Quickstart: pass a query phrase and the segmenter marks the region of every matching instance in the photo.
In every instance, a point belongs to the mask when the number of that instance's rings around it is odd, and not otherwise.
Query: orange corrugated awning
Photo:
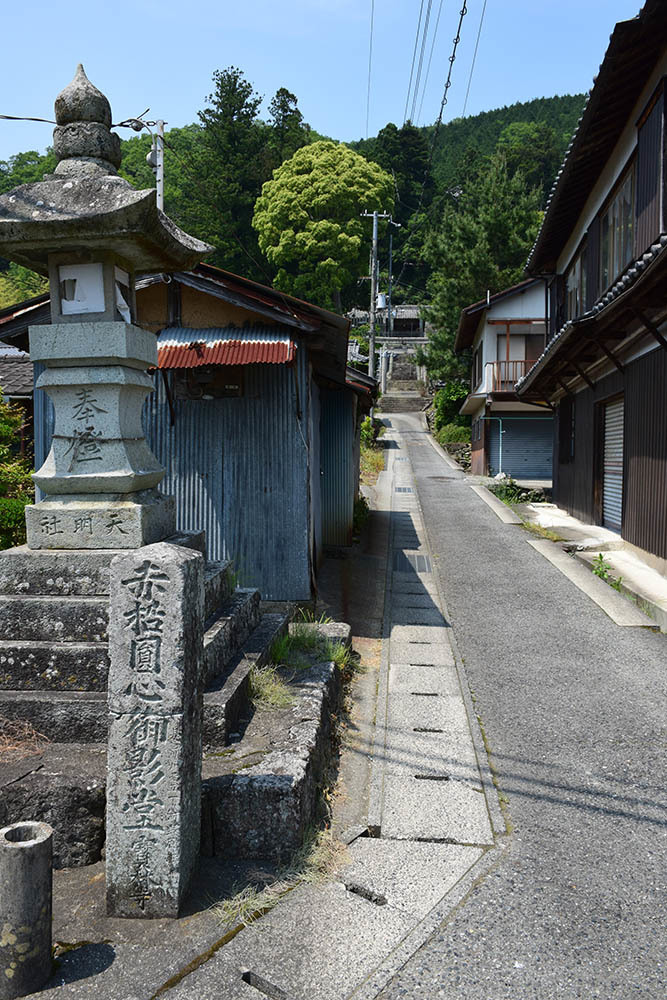
[[[162,331],[158,338],[158,367],[162,369],[191,368],[212,365],[289,364],[295,359],[296,344],[292,338],[282,330],[228,327],[204,329],[180,328],[168,328]]]

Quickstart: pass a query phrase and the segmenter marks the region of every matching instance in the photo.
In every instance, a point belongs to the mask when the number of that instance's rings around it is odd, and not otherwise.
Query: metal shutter
[[[603,474],[603,525],[608,528],[620,532],[622,523],[623,484],[623,445],[624,403],[622,399],[605,405]]]

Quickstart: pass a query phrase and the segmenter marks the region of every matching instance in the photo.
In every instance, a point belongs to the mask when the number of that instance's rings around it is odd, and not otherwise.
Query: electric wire
[[[424,21],[424,25],[418,65],[413,94],[413,98],[411,108],[410,119],[414,125],[416,106],[418,100],[424,56],[428,32],[432,4],[432,0],[428,0]]]
[[[370,34],[369,39],[368,81],[367,86],[366,119],[366,139],[368,139],[369,133],[369,121],[370,105],[371,83],[372,56],[373,44],[374,16],[374,11],[375,1],[371,0]]]
[[[421,223],[419,217],[421,210],[435,150],[435,146],[441,125],[445,107],[448,101],[448,92],[451,86],[452,72],[460,39],[463,20],[467,12],[467,4],[464,0],[459,16],[456,36],[454,37],[452,51],[449,57],[449,67],[438,116],[434,127],[426,166],[417,209],[413,216],[414,222],[408,229],[404,244],[405,248]],[[404,260],[398,279],[400,281],[408,262]]]
[[[17,116],[0,114],[0,119],[4,120],[15,121],[28,121],[46,123],[52,124],[56,124],[56,122],[52,120],[37,117],[33,117]]]
[[[462,117],[465,117],[470,89],[476,62],[477,55],[484,18],[487,5],[487,0],[484,0],[483,6],[478,29],[471,67],[466,92],[462,113]]]
[[[443,4],[444,0],[440,0],[433,36],[432,35],[431,47],[423,86],[421,99],[417,115],[417,119],[412,123],[416,125],[421,119],[422,110],[432,61],[435,44],[437,36]]]
[[[415,62],[420,33],[423,10],[424,0],[421,0],[418,22],[413,53],[410,77],[406,99],[403,123],[407,122],[408,108],[412,86]]]

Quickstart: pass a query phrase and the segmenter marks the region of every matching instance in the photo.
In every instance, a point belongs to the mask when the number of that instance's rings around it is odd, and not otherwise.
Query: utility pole
[[[157,207],[164,212],[164,130],[165,122],[159,119],[155,124],[157,131],[153,136],[153,140],[151,149],[147,155],[146,160],[151,167],[156,177],[156,193]]]
[[[367,210],[360,217],[368,217],[373,219],[373,227],[371,261],[371,271],[370,278],[371,282],[369,328],[369,351],[368,374],[374,378],[375,372],[375,337],[377,294],[378,262],[378,218],[391,218],[387,213],[380,213],[376,210],[370,214]]]
[[[392,262],[393,240],[393,232],[392,227],[401,228],[401,224],[393,222],[393,217],[389,216],[389,254],[388,289],[388,310],[387,314],[388,324],[388,334],[391,338],[393,334],[394,325],[392,309]]]

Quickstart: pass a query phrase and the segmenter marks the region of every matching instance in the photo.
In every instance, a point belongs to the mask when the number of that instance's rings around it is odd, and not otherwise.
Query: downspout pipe
[[[499,469],[498,474],[501,474],[503,472],[502,465],[502,459],[503,455],[502,448],[502,437],[505,432],[503,426],[503,422],[502,418],[495,416],[489,416],[485,415],[484,420],[497,420],[500,426],[499,431]]]

